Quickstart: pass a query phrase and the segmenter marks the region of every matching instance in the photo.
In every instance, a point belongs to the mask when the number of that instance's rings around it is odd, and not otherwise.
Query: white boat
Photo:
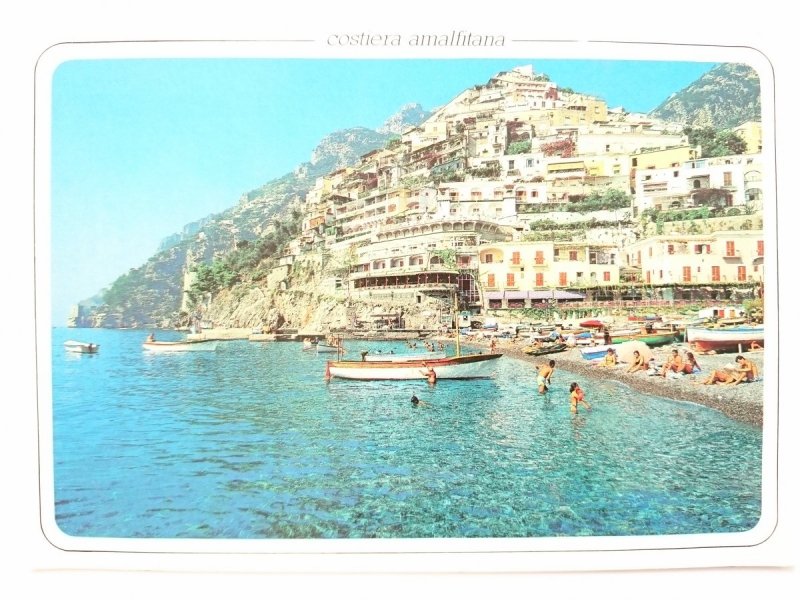
[[[316,349],[317,353],[330,353],[345,352],[344,348],[340,346],[335,346],[323,343],[316,343]]]
[[[326,378],[336,378],[363,380],[404,380],[423,379],[427,377],[426,368],[432,367],[438,379],[461,379],[488,378],[493,377],[497,359],[503,354],[474,354],[425,360],[389,361],[368,361],[364,360],[328,361],[326,371]]]
[[[157,353],[196,351],[215,351],[219,342],[215,340],[189,340],[187,341],[145,341],[142,346],[144,350]]]
[[[444,358],[448,355],[443,351],[429,351],[421,353],[406,353],[394,354],[388,353],[368,354],[362,354],[365,361],[372,362],[394,362],[425,361]]]
[[[92,354],[99,352],[99,344],[95,344],[90,342],[82,342],[71,340],[67,340],[64,344],[65,349],[70,352]]]
[[[706,352],[710,351],[721,352],[728,351],[732,352],[745,351],[749,350],[753,342],[764,348],[764,327],[730,327],[716,328],[686,327],[686,342],[697,351]]]
[[[609,348],[614,348],[614,344],[609,344],[607,345],[602,345],[587,347],[580,348],[579,350],[583,358],[587,360],[594,360],[602,358],[606,355]]]

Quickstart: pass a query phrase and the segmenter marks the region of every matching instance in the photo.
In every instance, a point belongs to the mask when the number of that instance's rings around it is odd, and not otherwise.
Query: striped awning
[[[488,300],[501,300],[503,297],[503,292],[490,291],[485,293],[485,298]]]
[[[577,300],[584,299],[585,295],[573,292],[562,290],[536,290],[529,292],[529,297],[533,300],[545,300],[549,299],[564,300]]]
[[[505,293],[505,298],[508,300],[524,300],[528,298],[528,292],[526,291],[507,290]]]

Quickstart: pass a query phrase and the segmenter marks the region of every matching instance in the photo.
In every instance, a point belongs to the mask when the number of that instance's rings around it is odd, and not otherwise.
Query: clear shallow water
[[[325,357],[302,351],[300,343],[223,342],[217,351],[151,355],[140,350],[145,331],[54,329],[52,349],[55,519],[62,532],[74,536],[140,538],[329,538],[524,537],[687,534],[747,531],[757,524],[761,510],[761,430],[735,422],[705,407],[642,395],[614,382],[593,382],[557,369],[551,391],[544,397],[536,393],[535,374],[529,364],[503,357],[495,380],[441,381],[431,388],[426,382],[383,382],[323,381]],[[595,410],[574,416],[569,413],[568,386],[572,380],[582,383]],[[102,344],[98,355],[72,355],[61,345],[69,338]],[[402,344],[348,342],[352,357],[361,349],[404,349]],[[414,408],[409,401],[414,393],[426,404]],[[166,331],[158,339],[180,338]]]

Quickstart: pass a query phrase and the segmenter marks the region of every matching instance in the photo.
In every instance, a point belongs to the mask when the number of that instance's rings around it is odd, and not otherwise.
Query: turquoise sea
[[[360,382],[324,379],[325,357],[301,350],[301,343],[222,342],[217,351],[152,355],[140,349],[147,331],[52,329],[53,480],[56,524],[65,535],[90,537],[247,539],[616,536],[742,532],[754,528],[760,517],[762,432],[698,405],[642,395],[618,383],[590,381],[557,368],[549,394],[538,395],[532,365],[503,356],[495,379],[466,381]],[[595,410],[570,415],[568,385],[580,381]],[[70,355],[62,346],[68,338],[101,344],[98,355]],[[403,351],[403,343],[348,342],[353,358],[363,349]],[[159,339],[180,339],[177,332],[158,332]],[[414,393],[425,403],[415,408],[409,400]]]

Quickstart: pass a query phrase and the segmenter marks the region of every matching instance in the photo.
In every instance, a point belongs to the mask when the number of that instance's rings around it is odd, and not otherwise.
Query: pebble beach
[[[612,368],[598,368],[582,357],[578,348],[573,348],[563,352],[540,356],[529,356],[521,350],[529,344],[523,340],[500,340],[497,347],[497,352],[531,363],[532,367],[552,359],[556,361],[556,378],[559,368],[593,379],[610,379],[621,382],[645,393],[675,400],[693,402],[717,410],[737,421],[757,426],[763,425],[763,379],[764,353],[760,351],[746,352],[742,354],[757,366],[760,375],[755,381],[736,385],[705,385],[699,384],[715,369],[723,369],[734,366],[736,353],[714,354],[695,354],[702,371],[698,374],[669,378],[648,375],[644,372],[626,373],[628,365],[621,363]],[[674,347],[682,352],[689,347],[685,344],[676,344],[652,349],[657,364],[662,364]],[[477,345],[489,347],[487,342],[476,341]]]

